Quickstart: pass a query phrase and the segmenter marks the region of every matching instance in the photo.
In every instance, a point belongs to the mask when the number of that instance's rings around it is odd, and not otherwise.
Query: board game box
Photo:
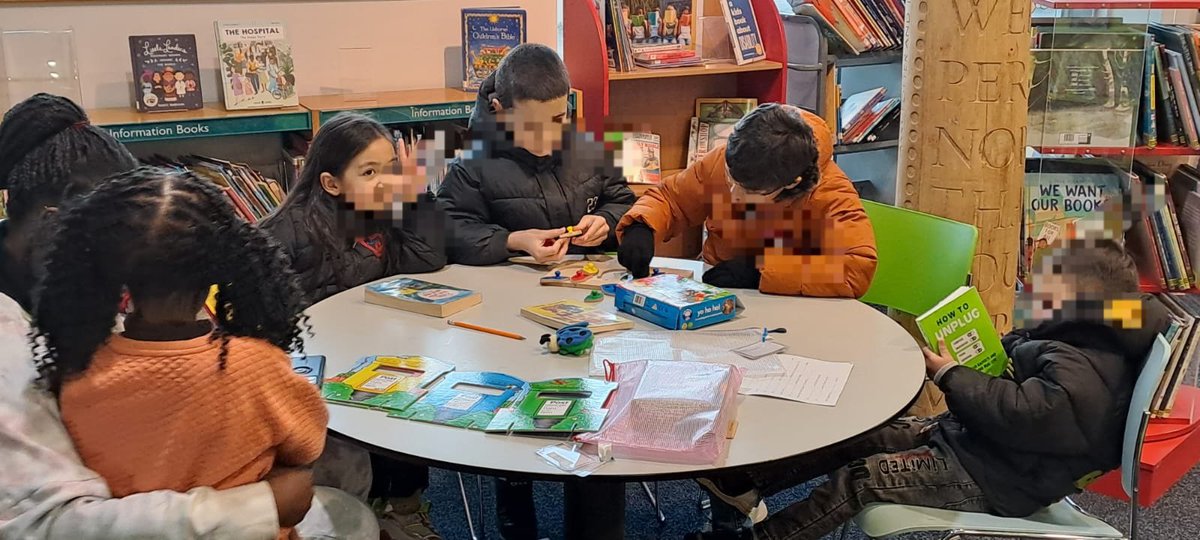
[[[620,310],[671,330],[696,329],[733,319],[737,313],[738,298],[731,292],[678,275],[666,273],[640,279],[620,282],[616,288],[615,305]]]

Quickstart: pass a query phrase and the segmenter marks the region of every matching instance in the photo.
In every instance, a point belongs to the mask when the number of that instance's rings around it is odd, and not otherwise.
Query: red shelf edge
[[[1034,0],[1039,5],[1054,9],[1181,9],[1200,9],[1200,0]]]
[[[1141,146],[1137,147],[1066,147],[1044,146],[1031,146],[1029,147],[1042,154],[1055,155],[1079,155],[1112,156],[1191,156],[1200,155],[1200,149],[1195,149],[1185,146],[1166,144],[1160,144],[1153,148]]]

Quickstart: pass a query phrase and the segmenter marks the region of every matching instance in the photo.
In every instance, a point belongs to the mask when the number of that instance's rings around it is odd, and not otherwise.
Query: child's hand
[[[276,467],[267,475],[266,480],[271,488],[276,504],[280,528],[288,528],[296,526],[305,516],[310,508],[314,494],[312,469],[305,467]]]
[[[566,239],[557,238],[565,232],[564,227],[559,229],[545,230],[532,229],[510,233],[507,243],[507,248],[513,251],[522,251],[534,257],[539,264],[561,260],[565,255],[571,243]]]
[[[955,364],[956,362],[948,356],[942,356],[925,346],[921,346],[922,350],[924,354],[926,367],[928,376],[932,378],[947,364]],[[947,349],[944,339],[939,340],[939,350],[946,351]]]
[[[586,215],[581,220],[574,228],[574,229],[583,233],[583,234],[571,240],[572,244],[584,247],[590,247],[597,246],[603,243],[609,234],[610,230],[608,223],[604,218],[596,215]]]

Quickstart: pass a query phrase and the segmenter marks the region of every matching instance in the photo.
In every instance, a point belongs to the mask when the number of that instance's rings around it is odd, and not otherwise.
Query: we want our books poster
[[[1067,240],[1081,238],[1086,234],[1091,235],[1113,226],[1105,212],[1120,212],[1123,204],[1122,193],[1122,179],[1116,174],[1098,171],[1082,173],[1027,172],[1025,181],[1024,222],[1025,235],[1023,249],[1026,269],[1034,268],[1038,254],[1047,248],[1061,245]]]
[[[230,110],[289,107],[300,105],[296,88],[295,66],[289,38],[284,24],[276,22],[260,23],[228,23],[216,22],[216,29],[221,75],[223,82],[226,108]]]

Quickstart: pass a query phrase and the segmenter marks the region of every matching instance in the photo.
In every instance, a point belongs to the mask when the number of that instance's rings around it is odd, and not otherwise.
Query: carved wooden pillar
[[[897,176],[900,182],[899,205],[978,226],[981,238],[973,267],[973,279],[999,331],[1010,330],[1019,247],[1029,80],[1030,0],[909,0],[907,11],[900,150]]]

